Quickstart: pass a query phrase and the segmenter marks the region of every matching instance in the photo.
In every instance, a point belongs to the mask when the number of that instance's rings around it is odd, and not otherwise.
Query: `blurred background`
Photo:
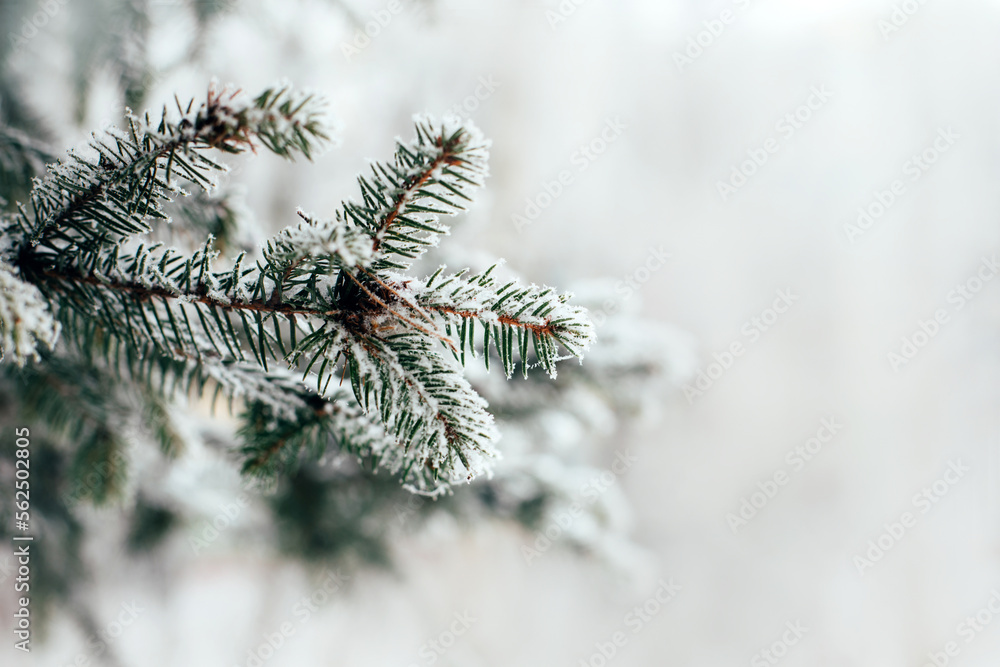
[[[527,557],[539,534],[510,522],[437,520],[392,542],[395,569],[314,570],[228,537],[201,554],[189,547],[197,522],[145,560],[124,557],[115,507],[87,510],[92,534],[82,547],[93,571],[80,586],[97,622],[88,633],[58,604],[30,657],[0,645],[0,663],[19,665],[343,665],[570,666],[633,665],[994,666],[1000,648],[1000,436],[998,368],[1000,224],[1000,3],[984,0],[953,2],[814,0],[657,1],[235,0],[231,2],[52,0],[5,7],[6,65],[59,152],[85,142],[91,130],[119,122],[126,103],[156,112],[167,103],[201,97],[213,77],[253,92],[282,79],[323,92],[339,125],[339,145],[312,162],[283,163],[269,155],[234,160],[225,184],[240,189],[261,236],[295,222],[295,207],[327,215],[356,191],[354,179],[371,158],[389,157],[395,136],[410,137],[413,113],[455,113],[473,120],[492,141],[491,179],[447,245],[499,258],[529,280],[585,291],[602,280],[605,292],[591,304],[610,319],[621,310],[667,334],[631,344],[667,354],[671,389],[647,393],[644,411],[607,431],[602,469],[626,450],[635,461],[612,481],[629,546],[625,565],[555,547]],[[239,481],[219,472],[200,479],[232,490],[206,504],[233,502]],[[143,40],[118,40],[139,6]],[[2,609],[14,608],[7,571]],[[118,60],[93,55],[112,43]],[[196,451],[178,466],[199,466]]]

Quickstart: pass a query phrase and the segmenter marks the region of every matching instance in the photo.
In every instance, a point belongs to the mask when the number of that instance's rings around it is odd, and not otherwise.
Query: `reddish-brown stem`
[[[375,233],[373,243],[373,250],[378,250],[382,242],[382,236],[392,224],[402,213],[402,209],[410,194],[417,191],[428,181],[435,170],[443,164],[455,164],[456,158],[451,152],[451,146],[442,146],[441,152],[416,181],[405,187],[403,193],[396,202],[393,208],[386,217]]]
[[[497,320],[502,324],[527,329],[539,335],[546,336],[550,336],[555,333],[553,327],[547,322],[543,325],[539,325],[522,322],[508,315],[498,315]],[[474,311],[465,311],[443,306],[426,306],[425,308],[431,311],[453,315],[467,319],[481,317],[481,313]]]

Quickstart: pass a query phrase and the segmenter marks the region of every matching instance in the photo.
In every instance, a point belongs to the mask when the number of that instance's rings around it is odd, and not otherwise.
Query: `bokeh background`
[[[195,19],[177,2],[151,0],[150,53],[163,73],[151,86],[152,106],[202,95],[211,77],[254,91],[282,78],[324,92],[340,125],[340,144],[313,163],[285,164],[269,157],[238,162],[229,179],[246,187],[248,207],[268,233],[294,221],[294,207],[329,213],[348,195],[366,159],[386,157],[396,135],[409,137],[412,113],[457,111],[473,119],[492,140],[491,179],[454,239],[506,260],[530,280],[559,285],[595,278],[637,281],[628,306],[686,333],[701,372],[736,341],[746,350],[696,395],[678,389],[626,435],[640,462],[618,480],[635,515],[631,537],[648,555],[642,572],[625,577],[605,564],[556,550],[528,565],[520,549],[532,536],[496,522],[460,529],[444,521],[398,545],[399,572],[360,572],[263,664],[271,665],[426,665],[421,646],[447,632],[457,612],[476,619],[435,662],[466,667],[616,665],[920,667],[955,641],[948,665],[993,667],[1000,658],[1000,617],[982,612],[1000,586],[999,280],[989,281],[959,310],[954,291],[1000,258],[1000,3],[988,1],[594,0],[582,1],[240,0],[211,24],[197,64],[172,65],[188,46]],[[163,560],[143,568],[124,567],[98,544],[93,555],[106,565],[87,593],[110,617],[133,600],[144,611],[113,645],[122,665],[247,666],[248,657],[315,586],[295,563],[233,552]],[[31,100],[67,148],[86,140],[86,131],[120,118],[120,101],[99,78],[84,110],[72,104],[73,36],[86,0],[69,0],[15,57]],[[27,658],[2,642],[0,663],[62,666],[87,653],[85,636],[66,618],[55,618],[46,641]],[[780,470],[788,482],[737,532],[728,516]],[[800,471],[785,458],[831,418],[843,426]],[[941,308],[949,318],[907,364],[889,360]],[[654,595],[662,578],[682,588],[636,631],[627,614]],[[862,568],[857,561],[908,510],[916,518],[879,561]],[[958,464],[969,470],[923,513],[912,499]],[[901,194],[865,230],[849,228],[899,180]],[[773,663],[759,652],[781,640],[790,622],[808,630]],[[621,130],[581,169],[580,148],[595,142],[610,122]],[[764,330],[755,325],[782,290],[793,304]],[[538,196],[566,169],[573,180],[552,202]],[[657,271],[641,271],[653,250],[671,255]],[[600,652],[619,630],[628,640],[607,659]],[[517,224],[531,200],[546,203],[528,224]],[[388,15],[369,40],[353,41],[369,22]],[[959,627],[978,613],[981,632]],[[929,150],[916,180],[913,160]],[[723,196],[718,183],[741,184]],[[753,175],[732,181],[734,167]]]

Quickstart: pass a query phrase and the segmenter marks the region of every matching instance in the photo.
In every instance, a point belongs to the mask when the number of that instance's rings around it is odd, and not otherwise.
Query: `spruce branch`
[[[485,401],[475,392],[458,367],[441,354],[432,339],[416,333],[403,331],[386,335],[360,335],[338,336],[337,345],[325,353],[328,362],[335,349],[337,357],[343,354],[354,395],[366,412],[371,410],[379,414],[387,432],[397,438],[402,454],[395,466],[414,490],[434,494],[444,490],[450,484],[469,480],[489,470],[489,459],[499,456],[493,446],[498,435]]]
[[[178,347],[167,352],[151,342],[136,346],[119,334],[103,328],[100,321],[76,315],[66,321],[67,340],[71,341],[73,351],[95,365],[103,364],[119,379],[137,383],[145,392],[167,396],[196,394],[200,399],[210,385],[214,385],[211,403],[213,411],[220,395],[227,397],[230,414],[235,412],[234,401],[263,404],[278,419],[294,419],[299,412],[308,406],[303,382],[286,370],[266,371],[258,365],[218,354],[204,337],[196,336],[193,342],[193,351]]]
[[[464,210],[473,189],[481,186],[489,172],[487,166],[489,143],[473,125],[461,123],[457,118],[449,117],[439,124],[427,118],[416,117],[416,139],[408,143],[398,141],[394,161],[373,163],[371,177],[358,177],[363,202],[347,202],[339,215],[344,219],[368,231],[372,238],[372,248],[377,254],[374,264],[375,269],[404,269],[428,248],[436,244],[440,235],[448,233],[448,228],[439,221],[441,215],[454,215]]]
[[[250,403],[242,416],[243,424],[239,433],[244,444],[240,450],[244,459],[243,472],[265,478],[271,478],[277,472],[294,468],[301,455],[317,460],[330,449],[352,455],[374,470],[384,467],[394,474],[400,470],[395,455],[398,450],[397,441],[388,435],[377,420],[362,411],[348,391],[337,391],[324,398],[302,387],[288,386],[289,395],[298,399],[300,404],[292,414],[280,414],[268,402],[258,401]]]
[[[423,283],[412,281],[408,288],[424,311],[443,319],[449,332],[458,338],[458,347],[463,364],[466,349],[478,357],[476,342],[477,324],[481,330],[481,350],[488,369],[491,344],[498,351],[506,377],[511,378],[515,367],[515,349],[520,359],[524,377],[528,378],[530,353],[551,378],[555,378],[560,345],[572,356],[580,358],[595,339],[594,328],[584,309],[568,304],[569,294],[558,294],[553,287],[523,286],[516,279],[499,285],[493,274],[498,265],[494,265],[478,275],[466,276],[466,271],[444,276],[442,267]]]
[[[361,229],[337,218],[328,220],[320,219],[298,210],[301,221],[298,225],[285,228],[267,243],[264,252],[269,277],[275,283],[278,297],[293,298],[300,292],[316,285],[315,276],[329,276],[342,269],[353,269],[370,265],[373,254],[370,237]]]
[[[223,270],[211,236],[191,254],[143,238],[153,219],[166,217],[163,205],[179,192],[174,175],[207,188],[212,172],[222,168],[205,151],[240,152],[258,141],[277,154],[310,153],[314,140],[325,138],[311,96],[271,89],[245,105],[236,94],[213,92],[198,110],[182,109],[180,121],[164,121],[154,130],[130,117],[130,135],[114,135],[114,145],[95,138],[96,163],[75,155],[52,170],[33,190],[30,207],[8,222],[7,233],[15,238],[17,268],[51,303],[71,347],[90,357],[95,349],[117,373],[122,367],[149,392],[200,391],[212,381],[218,393],[244,401],[244,472],[267,477],[294,464],[303,452],[317,454],[332,445],[400,478],[410,491],[435,495],[489,471],[497,432],[486,404],[461,373],[467,349],[489,360],[492,343],[509,378],[519,357],[527,374],[530,342],[538,364],[554,377],[559,347],[579,357],[594,338],[584,311],[551,288],[496,282],[491,269],[478,276],[438,272],[425,281],[395,274],[449,231],[439,216],[458,214],[486,176],[488,144],[471,124],[417,118],[415,141],[398,144],[394,163],[375,163],[372,177],[359,179],[363,202],[346,204],[329,220],[298,211],[300,221],[273,236],[256,261],[241,253]],[[339,386],[349,377],[353,402]],[[163,445],[171,447],[165,424]],[[477,343],[476,322],[484,333]]]
[[[158,397],[177,394],[204,396],[207,389],[211,392],[213,410],[220,395],[228,398],[229,413],[235,413],[234,400],[243,401],[241,437],[244,443],[240,450],[244,472],[263,478],[270,478],[298,462],[300,454],[318,458],[330,448],[353,455],[377,469],[383,467],[395,474],[401,467],[396,459],[396,439],[389,437],[376,418],[363,412],[347,391],[335,391],[325,398],[310,390],[306,382],[287,370],[265,371],[258,365],[221,357],[209,349],[188,357],[180,349],[165,357],[153,344],[135,351],[124,341],[107,331],[93,332],[99,325],[89,319],[76,321],[68,328],[91,327],[91,333],[73,338],[78,341],[101,338],[101,348],[74,348],[76,354],[84,355],[90,368],[106,364],[110,373],[122,380],[136,384],[149,402],[147,416],[153,417],[150,426],[166,454],[177,453],[177,438],[170,428],[169,416]],[[207,341],[197,341],[206,348]]]
[[[195,109],[193,101],[184,107],[177,101],[179,119],[170,119],[165,108],[160,123],[154,127],[147,116],[141,121],[130,113],[126,116],[126,131],[113,129],[103,136],[95,135],[86,152],[71,152],[68,158],[49,167],[47,175],[32,189],[29,207],[22,206],[9,224],[19,227],[24,237],[17,251],[19,264],[53,266],[81,252],[87,254],[113,245],[126,237],[150,231],[149,219],[164,219],[163,203],[183,193],[176,181],[177,176],[208,190],[215,186],[212,174],[225,168],[206,154],[209,148],[235,154],[254,147],[255,139],[276,154],[289,158],[297,151],[310,158],[317,146],[328,140],[323,124],[323,107],[320,99],[294,92],[288,86],[267,90],[251,102],[237,91],[212,87],[205,102]]]

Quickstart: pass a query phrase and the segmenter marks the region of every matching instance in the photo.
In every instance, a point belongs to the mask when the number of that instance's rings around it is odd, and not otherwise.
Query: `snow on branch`
[[[416,117],[416,138],[408,144],[398,140],[394,162],[374,162],[370,177],[358,177],[363,199],[361,203],[346,202],[340,214],[344,219],[365,229],[372,236],[377,268],[406,268],[429,247],[437,244],[440,235],[448,234],[448,227],[439,221],[440,216],[451,215],[464,211],[474,189],[482,186],[488,173],[489,142],[471,122],[462,123],[458,118],[450,117],[439,123],[425,117]]]
[[[38,359],[38,344],[50,348],[54,346],[59,336],[59,324],[54,320],[40,291],[33,285],[20,280],[8,266],[0,261],[0,358],[10,358],[21,367],[29,359]]]
[[[4,346],[21,359],[32,354],[35,340],[53,343],[58,319],[70,348],[89,359],[97,349],[112,369],[123,366],[154,397],[214,384],[217,391],[244,404],[244,472],[267,476],[298,460],[301,452],[318,452],[330,444],[397,476],[410,491],[434,495],[489,472],[498,436],[492,414],[461,371],[467,349],[488,359],[493,344],[509,378],[519,358],[524,370],[537,363],[554,378],[561,351],[580,358],[595,336],[586,312],[550,287],[496,281],[491,269],[479,275],[434,273],[426,282],[397,274],[448,231],[439,216],[460,213],[487,176],[488,143],[470,123],[417,118],[415,140],[398,143],[394,162],[374,164],[372,176],[360,178],[363,203],[347,203],[329,219],[298,212],[300,221],[273,236],[256,260],[243,253],[221,270],[211,235],[190,254],[143,238],[151,219],[165,217],[161,204],[180,192],[175,177],[210,188],[212,172],[223,168],[206,154],[208,148],[237,153],[258,143],[286,158],[296,151],[308,156],[325,137],[317,98],[281,87],[250,100],[234,92],[212,90],[200,108],[178,106],[181,120],[164,119],[156,127],[129,117],[129,131],[93,140],[95,156],[71,155],[34,186],[29,206],[7,221],[0,254],[16,266],[24,283],[12,273],[0,275],[19,291],[3,315]],[[353,398],[338,385],[349,380]],[[45,298],[56,317],[46,319]]]
[[[285,228],[266,244],[264,256],[268,264],[280,275],[283,291],[285,282],[295,282],[295,278],[304,278],[313,274],[331,275],[337,269],[350,269],[369,266],[373,253],[370,237],[361,229],[349,225],[341,219],[318,219],[300,210],[298,214],[302,220],[299,224]]]
[[[126,131],[113,129],[104,135],[95,134],[86,150],[70,152],[67,158],[49,167],[45,176],[33,187],[29,207],[22,206],[14,220],[23,235],[18,253],[35,255],[35,259],[50,264],[59,262],[60,256],[79,250],[90,252],[117,242],[125,237],[150,231],[149,219],[165,219],[161,204],[183,193],[175,179],[181,178],[209,190],[215,186],[213,174],[226,168],[207,154],[209,148],[234,154],[255,146],[255,139],[274,153],[290,159],[297,151],[308,157],[327,140],[322,101],[313,95],[298,93],[285,86],[267,90],[252,101],[237,91],[213,86],[200,106],[176,104],[181,117],[172,119],[165,108],[160,122],[154,126],[147,115],[142,121],[130,113],[126,116]]]
[[[346,357],[345,363],[355,397],[366,412],[375,409],[387,431],[397,439],[397,447],[387,466],[415,491],[433,494],[441,492],[449,484],[469,481],[489,470],[489,459],[497,457],[493,444],[498,435],[485,401],[473,389],[460,370],[437,350],[434,340],[418,334],[403,332],[378,338],[374,336],[341,336],[335,349]]]
[[[586,310],[569,304],[570,294],[558,294],[554,288],[531,285],[523,286],[516,279],[499,285],[493,274],[496,264],[480,274],[467,277],[465,272],[443,276],[443,266],[422,284],[415,280],[408,284],[408,289],[423,310],[444,319],[450,332],[458,337],[458,347],[463,363],[466,349],[476,356],[477,324],[481,331],[482,351],[488,369],[491,344],[496,347],[508,379],[512,376],[515,366],[515,348],[526,378],[529,374],[530,354],[534,353],[535,361],[554,379],[560,346],[573,357],[581,357],[595,340],[595,332]]]

